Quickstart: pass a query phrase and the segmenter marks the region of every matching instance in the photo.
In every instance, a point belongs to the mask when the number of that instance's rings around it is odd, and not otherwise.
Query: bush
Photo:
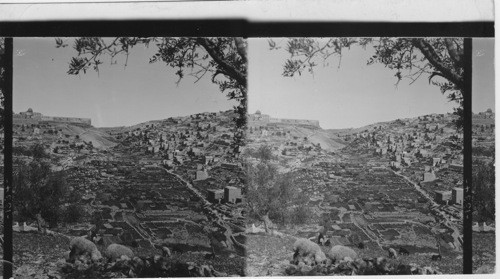
[[[494,146],[490,147],[477,146],[472,148],[472,152],[473,156],[479,156],[494,157],[495,153],[495,149]]]
[[[255,151],[253,155],[254,157],[263,161],[268,161],[274,158],[272,152],[271,147],[267,145],[262,145]]]
[[[258,218],[264,221],[268,218],[273,222],[281,225],[296,224],[300,224],[306,222],[311,215],[309,209],[306,205],[309,198],[306,194],[300,192],[300,190],[311,182],[310,177],[302,176],[295,172],[284,173],[282,174],[278,172],[277,167],[269,162],[261,162],[255,166],[247,165],[246,173],[247,175],[246,191],[249,216]]]
[[[14,206],[21,221],[26,221],[31,219],[35,219],[37,214],[41,214],[42,218],[49,222],[51,226],[56,225],[59,219],[60,213],[61,201],[64,197],[67,189],[65,178],[60,172],[51,172],[50,164],[38,160],[34,160],[28,163],[22,162],[14,162],[15,168],[13,178],[13,194]]]
[[[75,204],[71,204],[64,210],[63,219],[64,222],[67,223],[76,223],[80,221],[82,219],[83,215],[83,208],[79,205]]]
[[[308,223],[309,220],[311,220],[313,214],[311,209],[307,206],[303,205],[299,205],[299,206],[295,208],[292,210],[291,223],[295,225],[299,225]]]
[[[43,158],[47,158],[49,157],[47,153],[45,151],[45,147],[40,144],[36,144],[30,147],[16,146],[15,145],[12,149],[13,155],[22,155],[26,156],[33,157],[36,159]]]
[[[495,221],[495,170],[494,161],[488,163],[482,162],[475,162],[473,165],[472,185],[473,193],[473,219],[478,222],[491,221]]]

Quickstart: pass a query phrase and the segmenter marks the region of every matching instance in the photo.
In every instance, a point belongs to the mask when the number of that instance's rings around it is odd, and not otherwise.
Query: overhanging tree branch
[[[241,86],[246,87],[247,85],[246,75],[242,73],[227,63],[225,59],[218,54],[215,50],[215,46],[207,39],[203,38],[198,38],[197,41],[207,52],[218,65],[222,68],[221,70],[225,72],[230,77],[235,79]]]
[[[464,84],[463,77],[453,72],[443,64],[441,60],[431,45],[423,39],[412,39],[412,43],[417,47],[431,64],[447,79],[455,84],[460,89],[464,88]]]
[[[247,52],[245,42],[241,39],[243,38],[235,37],[234,40],[235,41],[236,49],[242,60],[245,65],[247,62]]]
[[[463,53],[463,49],[460,49],[458,44],[453,40],[449,38],[445,38],[444,41],[449,54],[451,59],[452,60],[455,67],[463,67],[462,59]]]

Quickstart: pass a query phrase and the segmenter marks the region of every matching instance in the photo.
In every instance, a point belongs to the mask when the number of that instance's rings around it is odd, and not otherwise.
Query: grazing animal
[[[316,263],[320,263],[326,260],[326,256],[321,249],[319,245],[307,239],[298,238],[294,244],[293,248],[294,252],[293,259],[295,263],[299,262],[300,258],[312,259]]]
[[[331,244],[331,243],[330,239],[326,239],[328,240],[323,244],[326,246],[330,246]]]
[[[161,249],[162,251],[163,257],[171,257],[171,252],[169,248],[167,247],[162,247]]]
[[[439,254],[435,254],[431,256],[431,260],[434,261],[442,260],[442,256]]]
[[[70,251],[69,258],[70,262],[74,262],[74,261],[78,256],[83,255],[89,255],[92,261],[96,261],[101,260],[102,256],[97,247],[93,242],[83,237],[77,237],[73,239],[72,239],[70,243]]]
[[[398,258],[398,254],[396,250],[393,248],[389,248],[388,250],[389,258],[393,258],[396,259]]]
[[[325,240],[324,235],[320,232],[318,236],[318,238],[317,243],[321,245],[323,244]]]
[[[91,230],[88,232],[88,236],[87,238],[92,241],[95,242],[97,238],[97,234],[96,230]]]
[[[410,254],[408,250],[402,247],[400,247],[399,250],[399,254],[404,255],[408,255]]]
[[[123,245],[122,245],[114,243],[108,246],[106,250],[105,254],[110,260],[114,260],[119,259],[123,256],[127,256],[128,258],[132,259],[134,255],[133,251],[129,248]]]
[[[340,245],[334,245],[327,254],[328,258],[329,258],[333,261],[339,261],[343,260],[347,257],[352,259],[354,260],[358,258],[358,256],[356,252],[352,249],[348,247]]]

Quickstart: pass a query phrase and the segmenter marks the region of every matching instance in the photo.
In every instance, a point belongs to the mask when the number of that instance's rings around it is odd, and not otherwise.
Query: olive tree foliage
[[[473,192],[473,219],[478,222],[491,221],[495,221],[495,170],[494,159],[490,162],[486,162],[478,161],[473,164],[472,186]]]
[[[41,228],[40,217],[47,221],[52,225],[56,225],[60,221],[59,217],[61,214],[61,201],[67,193],[67,187],[65,177],[59,172],[53,172],[49,163],[40,159],[34,159],[28,162],[22,161],[18,161],[14,163],[15,166],[13,176],[13,195],[14,205],[21,221],[36,220]]]
[[[256,164],[246,163],[246,199],[250,216],[258,219],[264,222],[266,232],[270,231],[273,222],[284,225],[305,223],[309,218],[310,211],[307,206],[308,196],[304,194],[301,190],[305,183],[298,173],[294,172],[280,173],[275,165],[268,161],[261,161]]]
[[[271,146],[267,145],[261,145],[256,149],[250,148],[246,148],[243,154],[242,155],[248,157],[246,158],[252,157],[261,161],[266,162],[271,160],[275,158],[273,154]]]
[[[5,73],[5,69],[6,65],[4,64],[5,62],[5,57],[4,59],[5,53],[5,40],[4,38],[0,38],[0,129],[3,129],[3,125],[4,105],[4,86],[5,82],[4,79]]]
[[[392,70],[396,79],[396,85],[403,80],[408,80],[411,85],[422,76],[427,77],[429,83],[438,86],[441,92],[451,101],[458,103],[455,113],[458,117],[456,124],[458,128],[463,128],[463,105],[464,81],[464,42],[462,38],[383,38],[333,38],[325,39],[295,38],[289,39],[285,48],[290,55],[283,66],[283,76],[291,77],[297,74],[301,75],[305,71],[312,73],[318,64],[329,65],[332,58],[338,58],[340,65],[343,52],[349,50],[351,46],[358,45],[365,49],[372,47],[374,54],[367,61],[368,65],[379,63]],[[282,48],[273,41],[269,40],[270,49],[277,49]]]
[[[77,54],[70,60],[68,74],[75,75],[86,72],[90,69],[99,72],[99,66],[106,62],[116,64],[119,57],[124,58],[124,65],[127,65],[128,57],[134,47],[141,45],[147,47],[154,47],[156,52],[149,60],[150,64],[161,62],[176,70],[177,84],[187,75],[194,77],[195,83],[206,76],[210,76],[212,82],[218,85],[222,93],[226,94],[228,100],[236,100],[240,104],[233,109],[240,115],[236,119],[235,145],[242,144],[246,123],[247,93],[247,41],[242,38],[207,38],[185,37],[180,38],[162,37],[124,37],[110,38],[83,37],[74,39],[73,47]],[[56,38],[56,47],[65,47],[69,45],[64,39]]]

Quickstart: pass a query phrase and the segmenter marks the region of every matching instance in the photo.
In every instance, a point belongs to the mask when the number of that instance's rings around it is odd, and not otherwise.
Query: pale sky
[[[250,39],[249,48],[249,112],[253,113],[257,110],[275,117],[319,120],[322,129],[358,127],[378,122],[418,116],[426,114],[452,112],[456,104],[450,102],[440,92],[439,87],[428,84],[428,78],[423,76],[410,86],[408,80],[402,80],[396,88],[396,78],[393,71],[380,64],[366,65],[366,61],[373,53],[373,48],[369,47],[365,50],[356,46],[344,52],[338,68],[338,58],[330,60],[330,66],[319,65],[315,69],[314,76],[306,72],[291,78],[282,76],[284,61],[290,56],[284,49],[270,51],[267,39]],[[484,68],[480,73],[482,86],[474,86],[474,101],[473,112],[484,111],[494,103],[493,47],[492,40],[480,45],[484,51],[479,58]],[[273,40],[282,46],[286,46],[286,38],[281,38]]]
[[[494,52],[494,38],[484,38],[482,39],[473,39],[473,78],[472,111],[475,113],[483,112],[489,108],[495,111],[495,91]]]
[[[51,116],[83,117],[92,119],[92,124],[97,127],[126,126],[152,120],[163,119],[174,116],[181,116],[204,112],[214,112],[232,109],[236,102],[230,102],[211,81],[208,74],[196,84],[193,77],[186,76],[177,87],[175,83],[177,79],[173,69],[160,62],[149,64],[149,59],[155,51],[154,46],[149,49],[139,46],[133,48],[129,57],[127,67],[123,67],[125,58],[120,56],[117,64],[110,66],[110,60],[104,56],[101,60],[105,62],[100,68],[99,76],[94,70],[75,76],[66,74],[71,57],[76,55],[76,51],[72,48],[73,39],[65,39],[69,46],[65,48],[56,48],[54,38],[14,38],[14,81],[13,108],[16,113],[32,108],[36,112]]]
[[[195,84],[193,78],[187,76],[177,87],[174,71],[163,63],[149,64],[149,58],[154,52],[154,48],[135,47],[132,51],[126,69],[123,65],[124,57],[119,58],[118,64],[110,66],[109,59],[104,59],[99,76],[92,70],[78,76],[66,75],[71,56],[77,54],[72,48],[73,39],[65,39],[70,46],[65,48],[56,48],[54,38],[14,38],[14,84],[13,107],[15,112],[25,111],[29,108],[49,116],[90,117],[94,126],[101,127],[131,125],[147,121],[208,111],[230,110],[236,103],[228,100],[210,80],[209,75]],[[339,128],[358,127],[372,123],[433,113],[444,113],[451,112],[456,103],[450,103],[440,92],[438,87],[428,84],[427,77],[423,76],[411,86],[407,80],[402,80],[396,88],[395,73],[379,64],[367,66],[366,62],[372,51],[369,47],[365,50],[356,47],[344,52],[340,66],[337,59],[332,59],[329,66],[316,66],[314,76],[307,73],[291,78],[282,77],[282,67],[289,54],[282,49],[270,51],[266,39],[249,39],[249,114],[259,110],[274,117],[311,119],[318,120],[323,128]],[[493,39],[474,39],[473,87],[473,112],[480,112],[494,106]],[[275,39],[279,43],[286,44],[286,39]]]

